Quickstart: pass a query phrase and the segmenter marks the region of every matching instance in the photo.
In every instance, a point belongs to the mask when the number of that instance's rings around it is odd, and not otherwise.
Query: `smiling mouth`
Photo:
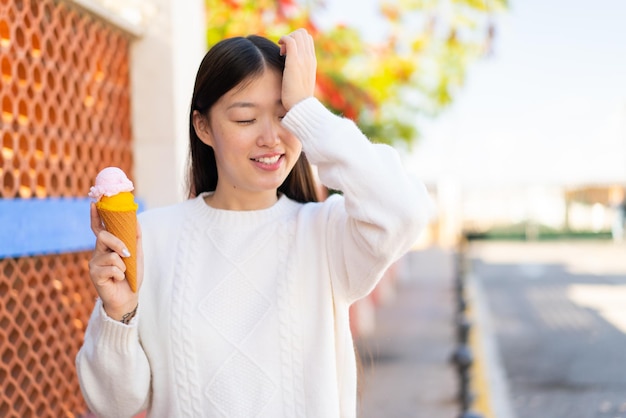
[[[267,157],[253,158],[252,160],[260,163],[269,165],[277,163],[278,161],[282,156],[282,154],[279,154],[271,157]]]

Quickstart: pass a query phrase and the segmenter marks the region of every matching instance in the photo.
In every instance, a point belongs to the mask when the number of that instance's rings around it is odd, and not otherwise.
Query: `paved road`
[[[563,243],[475,243],[470,246],[473,277],[482,289],[491,317],[492,325],[510,393],[510,402],[517,418],[626,418],[626,246],[603,242]]]
[[[454,320],[455,310],[453,293],[454,261],[452,252],[434,248],[411,252],[401,261],[397,277],[396,294],[377,308],[374,333],[357,338],[356,343],[360,356],[362,368],[360,380],[361,393],[359,418],[453,418],[459,415],[460,408],[456,399],[458,384],[456,375],[450,361],[450,357],[455,347]]]

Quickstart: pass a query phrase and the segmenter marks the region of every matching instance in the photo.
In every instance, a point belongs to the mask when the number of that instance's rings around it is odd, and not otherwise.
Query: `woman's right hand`
[[[138,293],[132,292],[126,280],[125,273],[126,268],[122,258],[129,252],[123,242],[105,229],[94,202],[90,207],[91,228],[96,236],[96,245],[89,266],[90,277],[103,304],[104,310],[110,318],[120,321],[125,314],[133,311],[138,303]],[[137,287],[140,288],[143,276],[143,254],[140,228],[138,224],[137,241]]]
[[[316,83],[316,73],[317,63],[313,38],[305,29],[299,29],[289,34],[282,36],[278,42],[281,54],[286,56],[282,82],[281,100],[283,105],[288,112],[294,105],[303,100],[314,95]]]

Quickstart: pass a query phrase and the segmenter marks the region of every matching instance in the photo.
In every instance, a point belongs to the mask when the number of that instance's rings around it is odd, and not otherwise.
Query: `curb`
[[[472,389],[475,394],[474,405],[474,410],[479,413],[485,418],[515,418],[510,399],[510,393],[493,328],[490,313],[482,286],[478,277],[469,272],[465,278],[471,306],[468,311],[474,323],[469,339],[470,346],[474,355],[474,360],[472,366]]]

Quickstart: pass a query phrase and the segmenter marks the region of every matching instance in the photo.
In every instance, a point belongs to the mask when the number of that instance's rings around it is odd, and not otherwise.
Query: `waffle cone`
[[[127,257],[122,258],[126,266],[126,271],[125,273],[128,284],[133,292],[137,292],[137,218],[135,210],[125,211],[114,211],[101,208],[97,208],[100,216],[104,224],[107,231],[108,231],[124,242],[131,255]]]

